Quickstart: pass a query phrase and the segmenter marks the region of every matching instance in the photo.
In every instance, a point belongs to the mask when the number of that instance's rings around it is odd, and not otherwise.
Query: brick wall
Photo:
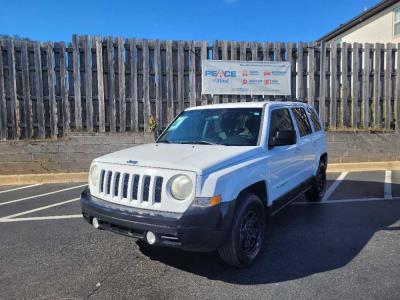
[[[400,160],[400,133],[380,133],[358,132],[328,132],[328,147],[329,161],[333,163],[360,162],[368,162],[391,161]]]
[[[113,134],[108,133],[104,134],[75,134],[65,139],[51,140],[43,140],[21,141],[0,142],[0,175],[9,174],[17,174],[65,172],[78,172],[87,171],[92,160],[101,155],[137,145],[153,141],[153,135],[146,135],[135,133],[123,133]]]
[[[136,133],[123,133],[109,134],[75,134],[65,139],[57,140],[0,142],[0,175],[11,174],[48,173],[61,172],[80,172],[88,170],[91,160],[101,155],[140,144],[147,143],[153,141],[153,135],[149,134],[145,135]],[[345,162],[356,162],[379,161],[400,160],[400,135],[393,133],[382,133],[374,134],[368,133],[328,132],[329,158],[330,163]]]

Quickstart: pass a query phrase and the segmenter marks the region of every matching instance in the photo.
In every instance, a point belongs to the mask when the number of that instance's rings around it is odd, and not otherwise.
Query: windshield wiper
[[[205,140],[200,140],[193,143],[197,144],[210,145],[220,145],[218,144],[217,143]]]
[[[177,144],[194,144],[211,145],[220,145],[218,144],[210,141],[204,140],[200,140],[196,141],[172,141],[174,142],[164,141],[165,142]]]

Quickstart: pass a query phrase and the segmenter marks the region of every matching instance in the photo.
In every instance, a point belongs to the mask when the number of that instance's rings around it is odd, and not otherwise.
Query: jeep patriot
[[[217,251],[222,259],[228,264],[240,267],[249,265],[255,260],[263,244],[265,230],[268,218],[303,194],[311,201],[320,201],[324,195],[326,182],[327,148],[325,133],[316,111],[308,105],[300,102],[273,102],[228,103],[188,108],[178,115],[153,143],[138,146],[113,153],[94,159],[90,167],[88,188],[81,194],[81,205],[84,218],[96,228],[107,230],[145,241],[148,245],[176,247],[189,251]]]

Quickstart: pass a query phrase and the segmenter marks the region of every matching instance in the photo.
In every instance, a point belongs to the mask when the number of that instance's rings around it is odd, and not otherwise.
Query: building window
[[[395,36],[400,35],[400,7],[394,10],[394,34]]]

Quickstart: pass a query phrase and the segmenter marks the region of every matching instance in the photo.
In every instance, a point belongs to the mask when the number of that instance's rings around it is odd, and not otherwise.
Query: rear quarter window
[[[299,132],[301,137],[305,136],[312,133],[312,129],[305,111],[304,108],[299,108],[292,108],[292,111],[294,115],[296,122],[298,126]]]
[[[320,123],[319,118],[315,111],[313,109],[309,108],[307,110],[309,114],[314,127],[314,130],[317,131],[321,131],[322,127]]]

